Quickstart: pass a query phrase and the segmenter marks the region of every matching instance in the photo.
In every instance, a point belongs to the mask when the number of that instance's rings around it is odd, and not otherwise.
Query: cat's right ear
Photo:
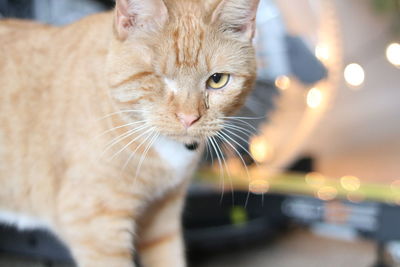
[[[168,18],[168,11],[163,0],[116,0],[115,15],[115,29],[119,39],[124,40],[132,33],[136,31],[154,31],[158,30],[162,28],[166,22]]]
[[[236,37],[244,41],[251,41],[254,36],[256,25],[256,15],[260,0],[221,0],[213,12],[211,20],[214,23],[219,23],[222,31],[226,32],[230,32]]]

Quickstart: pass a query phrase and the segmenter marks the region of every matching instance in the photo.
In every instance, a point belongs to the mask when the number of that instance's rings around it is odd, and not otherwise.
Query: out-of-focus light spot
[[[398,43],[393,43],[389,45],[386,50],[386,56],[388,61],[392,64],[397,67],[400,67],[400,44]]]
[[[396,180],[392,182],[390,186],[392,191],[396,192],[400,192],[400,180]]]
[[[394,201],[396,205],[400,205],[400,196],[396,196],[398,197],[395,197]]]
[[[309,107],[314,109],[319,107],[321,104],[323,99],[323,95],[320,89],[316,88],[311,88],[313,89],[310,89],[307,95],[307,104]]]
[[[337,195],[337,189],[333,187],[329,186],[325,186],[318,189],[317,193],[317,197],[322,200],[327,201],[329,201],[335,199]]]
[[[253,158],[258,162],[264,162],[272,158],[273,154],[273,149],[271,146],[264,137],[260,136],[255,136],[257,137],[253,137],[250,143],[250,152]]]
[[[228,160],[227,161],[227,165],[229,169],[230,174],[231,174],[236,178],[242,178],[242,179],[247,181],[247,177],[244,174],[244,166],[242,162],[239,158],[233,157],[232,157]]]
[[[363,68],[358,64],[354,63],[347,65],[344,71],[344,77],[346,81],[352,88],[356,88],[361,86],[364,83],[365,79],[365,72]]]
[[[365,198],[363,194],[359,192],[352,192],[347,194],[347,199],[351,202],[355,203],[359,203],[365,200]]]
[[[323,175],[316,172],[310,172],[312,173],[308,173],[305,177],[305,180],[308,185],[315,187],[320,187],[324,185],[326,180],[324,176]]]
[[[267,180],[258,179],[250,182],[249,187],[250,192],[251,192],[255,194],[264,194],[268,192],[270,186]]]
[[[340,182],[343,188],[348,191],[357,191],[360,187],[360,179],[354,176],[345,176],[340,179]]]
[[[284,90],[282,91],[289,89],[291,85],[291,80],[288,76],[282,75],[280,76],[278,76],[275,81],[275,86],[281,90]]]
[[[326,61],[329,60],[330,56],[330,50],[328,46],[324,44],[318,44],[315,49],[315,56],[322,61]]]

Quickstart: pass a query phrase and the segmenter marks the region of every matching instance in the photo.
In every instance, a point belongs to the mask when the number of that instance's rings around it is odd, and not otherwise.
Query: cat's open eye
[[[229,74],[219,73],[214,73],[207,81],[207,88],[212,89],[221,89],[226,86],[229,82],[230,78],[230,75]]]

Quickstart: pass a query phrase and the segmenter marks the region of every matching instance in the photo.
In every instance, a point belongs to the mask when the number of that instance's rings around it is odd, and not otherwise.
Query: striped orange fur
[[[223,117],[231,115],[240,108],[251,89],[255,78],[255,58],[252,40],[255,16],[258,0],[117,0],[115,11],[88,17],[69,26],[57,28],[26,21],[12,20],[0,20],[0,220],[16,225],[20,228],[45,227],[54,232],[70,249],[78,266],[132,267],[134,250],[136,244],[145,267],[186,267],[181,232],[180,215],[188,182],[197,165],[207,137],[214,136],[223,126]],[[208,79],[215,73],[230,73],[229,83],[221,90],[212,90],[206,86]],[[188,151],[184,144],[200,143],[199,151]]]

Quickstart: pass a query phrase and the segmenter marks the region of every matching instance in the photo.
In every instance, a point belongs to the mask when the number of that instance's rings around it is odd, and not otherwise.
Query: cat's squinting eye
[[[229,82],[230,78],[230,74],[220,73],[215,73],[208,79],[206,84],[208,89],[221,89],[226,86]]]

